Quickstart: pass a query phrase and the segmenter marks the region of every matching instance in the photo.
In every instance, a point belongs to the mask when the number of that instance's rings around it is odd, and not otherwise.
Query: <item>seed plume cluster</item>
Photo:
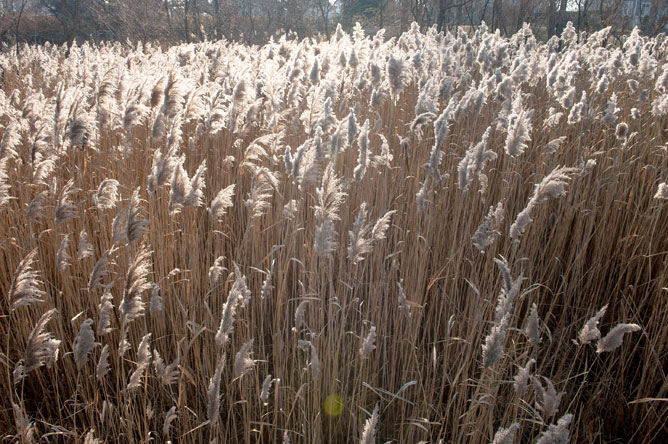
[[[639,35],[614,36],[611,29],[579,36],[570,23],[561,35],[542,43],[527,25],[508,38],[486,29],[420,30],[416,24],[399,37],[367,36],[358,24],[349,34],[339,27],[329,40],[276,38],[259,47],[217,40],[162,48],[148,43],[26,47],[0,53],[0,295],[0,439],[10,442],[333,443],[472,443],[663,442],[668,436],[668,321],[668,143],[668,38]]]

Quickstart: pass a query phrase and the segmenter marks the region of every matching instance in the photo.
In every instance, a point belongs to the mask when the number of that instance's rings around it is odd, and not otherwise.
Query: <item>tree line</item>
[[[594,31],[611,25],[613,35],[626,32],[638,25],[645,34],[653,35],[665,31],[668,20],[668,1],[663,0],[162,0],[0,0],[0,40],[8,45],[15,42],[71,44],[75,41],[158,41],[166,44],[224,38],[244,41],[251,44],[264,42],[274,35],[286,33],[301,37],[318,35],[329,37],[339,23],[347,30],[359,21],[368,33],[383,28],[389,36],[406,31],[414,21],[423,29],[434,25],[440,31],[459,26],[478,27],[482,22],[506,35],[514,33],[526,22],[530,23],[537,35],[546,38],[560,33],[567,22],[571,20],[579,31]]]

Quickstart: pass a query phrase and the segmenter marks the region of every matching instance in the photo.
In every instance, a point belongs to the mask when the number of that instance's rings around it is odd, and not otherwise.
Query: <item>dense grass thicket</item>
[[[628,35],[621,46],[608,41],[606,30],[584,37],[568,26],[561,37],[538,43],[527,26],[509,39],[480,28],[473,34],[411,31],[395,39],[338,31],[329,42],[279,40],[260,47],[213,41],[161,49],[150,45],[124,46],[24,47],[1,55],[0,136],[0,436],[12,442],[337,443],[469,443],[664,442],[668,437],[668,268],[668,39]]]

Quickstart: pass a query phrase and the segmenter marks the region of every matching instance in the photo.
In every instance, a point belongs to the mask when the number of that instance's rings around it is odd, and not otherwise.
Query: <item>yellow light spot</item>
[[[325,413],[331,416],[337,416],[342,413],[343,409],[343,400],[339,395],[335,394],[331,394],[326,397],[324,404],[324,409]]]

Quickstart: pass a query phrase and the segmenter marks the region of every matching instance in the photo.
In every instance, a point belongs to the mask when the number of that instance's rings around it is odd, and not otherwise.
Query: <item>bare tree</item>
[[[650,10],[646,21],[646,25],[644,30],[648,33],[653,35],[665,31],[668,24],[668,3],[664,0],[652,0],[650,6]]]
[[[436,21],[437,27],[439,31],[443,31],[448,23],[449,16],[451,12],[455,12],[460,13],[463,7],[473,2],[473,0],[436,0],[438,8]]]
[[[71,47],[78,31],[80,27],[81,13],[82,6],[88,6],[86,5],[82,5],[82,0],[41,0],[41,4],[55,17],[62,26],[66,42],[69,48]]]
[[[313,0],[314,6],[318,11],[323,24],[323,29],[327,39],[329,39],[331,34],[329,25],[330,19],[331,14],[337,2],[338,1],[331,2],[328,0]]]
[[[27,3],[27,0],[22,0],[20,8],[16,22],[15,34],[16,52],[17,58],[19,55],[19,47],[18,43],[19,39],[19,34],[21,19]]]

